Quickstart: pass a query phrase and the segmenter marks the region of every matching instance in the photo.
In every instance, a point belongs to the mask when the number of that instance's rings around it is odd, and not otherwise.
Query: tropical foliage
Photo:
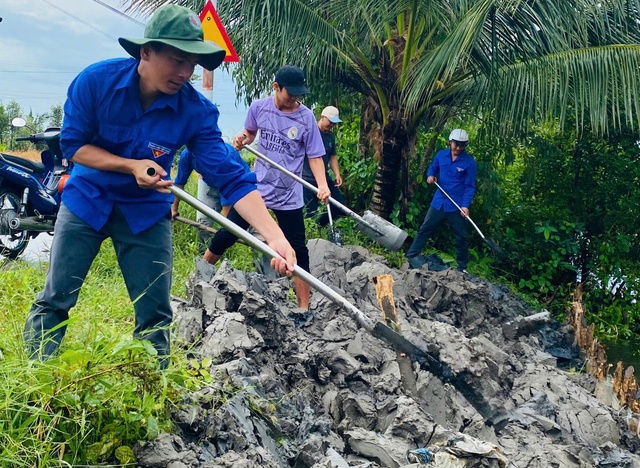
[[[11,100],[6,107],[0,103],[0,149],[5,150],[9,150],[16,149],[20,150],[34,146],[28,143],[15,142],[14,138],[17,136],[23,136],[40,131],[44,130],[46,126],[61,126],[63,115],[62,105],[58,105],[52,106],[48,114],[38,114],[26,113],[17,101]],[[27,127],[21,129],[13,128],[10,123],[14,117],[23,117],[27,122]]]
[[[269,90],[275,70],[286,62],[300,65],[307,71],[319,102],[359,102],[363,157],[374,157],[378,164],[369,208],[388,219],[399,205],[405,215],[414,174],[409,174],[419,132],[425,130],[440,133],[456,116],[481,115],[492,134],[521,136],[531,121],[558,117],[562,124],[571,108],[578,130],[587,126],[600,133],[623,126],[639,127],[638,70],[639,51],[638,2],[580,0],[540,1],[505,0],[455,1],[395,0],[240,0],[219,0],[216,7],[242,60],[235,78],[249,100]],[[165,1],[159,0],[123,0],[131,11],[150,13]],[[172,0],[200,12],[204,0]],[[424,159],[418,169],[423,170],[428,162]],[[403,188],[398,199],[398,182]]]

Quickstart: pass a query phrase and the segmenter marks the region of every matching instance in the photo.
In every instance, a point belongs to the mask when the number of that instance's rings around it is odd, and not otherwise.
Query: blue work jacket
[[[214,105],[187,83],[175,94],[161,96],[144,111],[141,106],[138,91],[139,76],[137,70],[139,61],[132,58],[108,60],[91,65],[78,75],[70,86],[64,108],[64,121],[61,133],[61,146],[65,157],[72,161],[76,152],[84,145],[94,145],[123,158],[154,160],[169,174],[176,151],[186,145],[195,154],[195,167],[207,184],[216,186],[229,203],[233,204],[250,192],[257,189],[255,176],[241,159],[230,158],[218,126],[219,112]],[[169,213],[173,195],[139,187],[133,175],[95,169],[77,163],[63,193],[63,201],[70,211],[82,219],[97,231],[105,225],[115,205],[121,210],[133,232],[138,233],[148,229]]]
[[[476,178],[477,166],[475,160],[464,150],[453,162],[450,149],[443,149],[436,154],[427,172],[427,177],[432,176],[436,177],[438,183],[457,204],[461,207],[470,207],[476,190]],[[459,211],[451,201],[438,188],[432,200],[431,206],[442,211],[448,212]]]

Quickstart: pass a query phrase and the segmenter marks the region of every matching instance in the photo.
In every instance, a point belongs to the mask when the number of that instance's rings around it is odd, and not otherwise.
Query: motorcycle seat
[[[6,154],[2,154],[1,157],[12,164],[18,166],[22,169],[28,172],[37,173],[46,173],[46,167],[40,162],[34,161],[20,157]]]

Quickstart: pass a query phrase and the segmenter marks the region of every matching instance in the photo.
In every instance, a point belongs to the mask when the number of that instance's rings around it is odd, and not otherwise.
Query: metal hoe
[[[365,211],[364,218],[348,208],[333,198],[329,197],[329,202],[347,214],[361,224],[362,230],[372,239],[378,242],[383,246],[391,250],[397,250],[401,248],[408,234],[398,227],[369,211]],[[259,158],[303,185],[303,186],[317,194],[319,189],[313,185],[267,157],[252,147],[246,145],[244,148]]]
[[[475,223],[470,216],[464,216],[471,224],[482,238],[484,242],[488,244],[497,254],[504,255],[504,253],[502,250],[494,241],[487,238],[485,236]],[[455,206],[461,213],[463,213],[462,209],[449,195],[435,180],[434,183],[437,187]]]
[[[295,264],[293,273],[315,288],[326,297],[344,308],[356,322],[373,336],[384,341],[390,345],[397,351],[405,354],[440,379],[453,385],[476,409],[485,419],[488,425],[492,425],[506,421],[505,416],[501,409],[492,407],[467,379],[460,375],[453,375],[450,367],[414,344],[385,324],[379,321],[374,322],[355,306],[321,281]],[[251,246],[272,258],[280,256],[273,249],[257,238],[183,190],[173,185],[168,188],[173,194],[207,216],[211,218],[230,232]],[[153,168],[149,168],[147,174],[152,175]]]
[[[330,227],[330,231],[329,240],[333,243],[337,245],[342,246],[342,236],[340,232],[335,228],[334,228],[332,215],[331,208],[327,205],[327,213]]]

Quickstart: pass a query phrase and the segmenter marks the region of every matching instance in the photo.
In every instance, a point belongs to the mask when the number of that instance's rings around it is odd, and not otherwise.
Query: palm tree
[[[640,107],[638,73],[640,50],[637,20],[640,9],[637,1],[599,0],[281,0],[218,0],[217,9],[242,60],[236,78],[249,98],[268,91],[275,70],[286,62],[302,66],[315,83],[324,83],[323,89],[346,91],[362,97],[361,131],[367,131],[371,153],[379,162],[369,209],[388,219],[398,198],[399,179],[403,173],[403,198],[408,197],[409,163],[415,156],[415,145],[420,124],[439,133],[453,116],[484,115],[492,134],[517,135],[533,120],[556,118],[562,122],[569,108],[576,116],[575,121],[602,132],[621,126],[640,126]],[[150,13],[165,0],[122,0],[132,12]],[[204,0],[174,0],[199,12],[204,6]]]

